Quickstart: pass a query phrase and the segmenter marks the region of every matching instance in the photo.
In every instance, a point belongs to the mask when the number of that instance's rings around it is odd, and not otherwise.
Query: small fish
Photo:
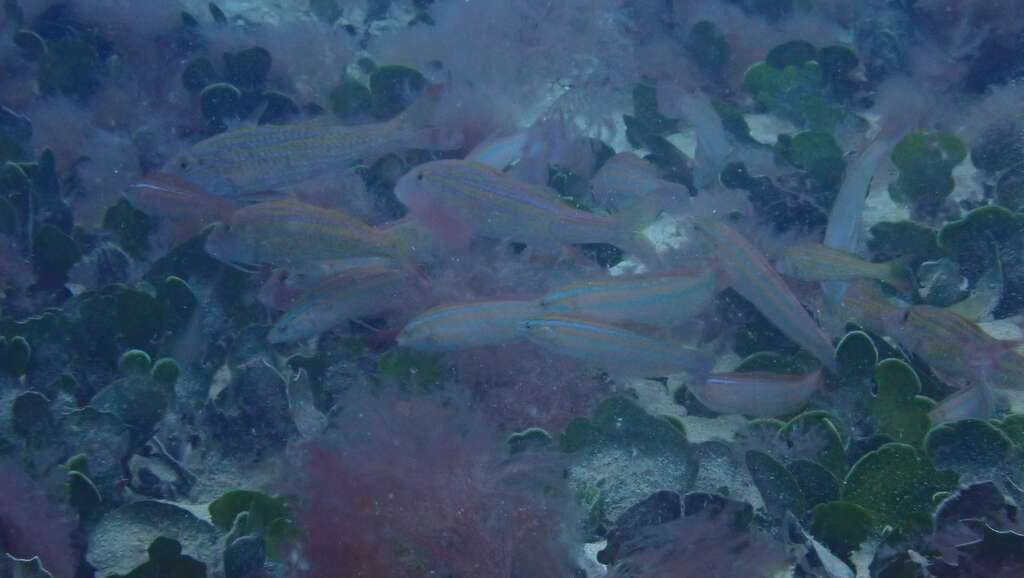
[[[558,249],[571,244],[610,243],[630,251],[645,253],[651,251],[651,244],[639,235],[639,229],[653,221],[653,215],[637,213],[625,219],[578,210],[561,201],[552,190],[529,184],[482,164],[461,160],[441,160],[427,163],[414,168],[401,178],[395,188],[395,194],[409,209],[414,218],[454,244],[464,244],[473,236],[520,242],[546,249]]]
[[[856,279],[875,279],[886,283],[904,293],[909,293],[913,290],[911,275],[906,263],[898,260],[882,263],[874,263],[863,260],[848,252],[830,248],[824,245],[807,243],[790,246],[776,264],[777,271],[785,276],[805,281],[846,281]]]
[[[633,322],[659,327],[672,327],[700,312],[709,304],[717,293],[716,273],[709,269],[704,271],[647,276],[619,277],[575,283],[557,289],[540,298],[539,305],[545,312],[583,317],[615,323],[622,322]]]
[[[152,173],[142,180],[127,187],[122,194],[133,207],[150,216],[173,221],[185,221],[197,224],[199,230],[213,222],[230,220],[231,214],[240,206],[233,202],[211,194],[189,182],[174,175],[162,173]]]
[[[251,265],[267,264],[288,269],[318,266],[355,259],[372,258],[384,258],[404,262],[409,255],[408,242],[393,230],[372,227],[339,212],[317,207],[293,200],[282,200],[246,206],[235,212],[229,224],[218,224],[207,238],[205,248],[210,255],[224,262]]]
[[[702,220],[695,223],[697,229],[712,241],[721,272],[734,290],[750,302],[772,323],[784,334],[811,354],[828,369],[835,370],[834,347],[831,341],[802,305],[783,280],[762,254],[734,229],[726,224],[712,220]]]
[[[402,330],[396,340],[401,347],[434,352],[447,352],[490,345],[496,345],[524,336],[523,325],[525,320],[539,314],[536,303],[530,301],[485,301],[434,307],[413,319]]]
[[[227,222],[238,207],[234,202],[211,194],[185,180],[169,174],[155,173],[149,175],[144,179],[127,187],[121,194],[136,209],[159,220],[165,228],[173,246],[199,234],[207,226],[216,222]]]
[[[695,151],[694,180],[698,189],[717,185],[722,169],[733,154],[735,149],[719,115],[708,96],[700,92],[693,92],[670,83],[658,83],[658,100],[661,113],[671,118],[684,118],[694,129],[697,139],[697,146]]]
[[[805,375],[790,375],[765,372],[739,372],[708,375],[688,387],[689,391],[705,406],[717,412],[731,414],[741,414],[759,417],[777,417],[791,414],[805,406],[813,394],[819,390],[822,384],[822,374],[819,370]]]
[[[964,390],[978,387],[1008,390],[1024,390],[1024,358],[1014,349],[1015,343],[998,340],[987,333],[976,324],[948,309],[929,306],[911,306],[902,310],[902,315],[888,320],[888,334],[929,368],[943,382],[953,387]],[[961,405],[977,406],[977,401],[992,401],[992,394],[983,391],[973,398],[967,395]]]
[[[300,340],[322,333],[348,319],[354,319],[383,312],[400,304],[409,297],[411,286],[410,274],[406,271],[380,267],[363,267],[348,270],[324,281],[297,300],[272,327],[267,338],[272,343],[282,343]]]
[[[188,180],[220,196],[239,199],[281,189],[321,176],[348,169],[358,161],[408,149],[454,150],[462,146],[461,134],[427,125],[443,92],[441,86],[431,86],[402,114],[389,122],[354,126],[333,125],[315,121],[292,125],[266,125],[230,130],[199,142],[170,160],[162,170]]]
[[[550,315],[529,319],[523,323],[529,340],[554,353],[578,359],[611,375],[622,377],[654,377],[672,375],[682,372],[703,373],[709,369],[713,362],[710,356],[697,349],[663,338],[646,334],[597,321],[557,315]]]
[[[864,151],[850,163],[830,212],[823,243],[827,247],[851,253],[857,252],[863,233],[863,214],[873,178],[882,163],[905,132],[891,125],[884,133],[868,144]],[[840,281],[825,281],[822,285],[826,306],[833,311],[839,306],[848,285]]]
[[[630,151],[617,154],[606,162],[591,181],[593,195],[604,207],[618,211],[626,210],[654,198],[664,199],[664,209],[674,205],[685,206],[689,198],[689,191],[684,186],[662,179],[653,165]]]

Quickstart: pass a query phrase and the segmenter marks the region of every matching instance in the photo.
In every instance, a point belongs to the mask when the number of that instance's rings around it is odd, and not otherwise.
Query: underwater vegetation
[[[4,0],[0,33],[0,578],[212,577],[665,578],[1010,578],[1024,575],[1024,11],[1020,3],[970,0],[585,0],[215,0]]]

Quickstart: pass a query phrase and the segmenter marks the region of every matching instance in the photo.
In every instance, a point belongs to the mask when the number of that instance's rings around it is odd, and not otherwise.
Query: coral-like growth
[[[300,497],[298,519],[302,532],[303,575],[314,578],[344,575],[353,577],[472,576],[568,576],[568,556],[561,540],[571,498],[563,488],[556,456],[524,451],[509,459],[505,441],[482,417],[463,402],[426,397],[374,396],[354,394],[341,418],[340,430],[309,447],[301,454],[303,477],[294,481],[293,489]]]
[[[72,578],[79,559],[70,538],[74,525],[62,509],[55,504],[42,485],[28,475],[20,465],[10,459],[1,459],[0,464],[0,548],[21,559],[28,559],[38,556],[46,569],[56,578]]]

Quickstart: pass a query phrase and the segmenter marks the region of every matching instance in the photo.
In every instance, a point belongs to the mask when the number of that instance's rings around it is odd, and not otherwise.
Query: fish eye
[[[181,158],[178,163],[178,168],[182,170],[185,170],[189,168],[190,164],[187,158]]]
[[[423,173],[421,172],[420,171],[417,175],[417,181],[422,181],[424,177]]]

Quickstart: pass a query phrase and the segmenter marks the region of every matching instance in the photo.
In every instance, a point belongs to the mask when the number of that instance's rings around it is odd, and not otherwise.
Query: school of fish
[[[915,282],[904,262],[873,263],[858,257],[865,194],[874,174],[896,140],[892,135],[874,141],[851,163],[821,242],[789,245],[774,263],[725,216],[689,215],[689,189],[661,178],[654,166],[630,151],[613,156],[590,180],[592,197],[605,211],[582,210],[567,203],[552,189],[514,170],[517,160],[526,166],[529,132],[492,138],[463,158],[451,157],[462,145],[461,135],[430,123],[443,89],[432,85],[403,114],[388,122],[351,127],[313,123],[233,129],[200,142],[176,156],[157,174],[126,189],[125,196],[134,207],[161,220],[173,245],[204,232],[207,253],[230,266],[278,271],[289,296],[267,337],[274,345],[304,341],[349,321],[373,327],[370,319],[420,302],[432,265],[482,239],[519,244],[558,260],[574,254],[573,246],[601,243],[615,245],[649,272],[598,275],[581,267],[579,278],[553,284],[542,294],[514,300],[498,294],[487,300],[426,305],[392,336],[399,346],[441,354],[520,341],[618,378],[644,378],[686,374],[692,395],[714,411],[764,417],[792,415],[823,389],[836,368],[835,344],[822,319],[852,322],[889,339],[928,366],[946,385],[962,390],[933,411],[933,418],[942,420],[990,414],[1000,392],[1024,385],[1024,356],[986,333],[961,310],[904,304],[891,299],[881,288],[906,296],[914,292]],[[716,296],[730,288],[752,304],[765,319],[817,361],[818,367],[800,375],[719,369],[720,344],[703,341],[695,320],[710,315]],[[393,195],[408,209],[406,218],[374,226],[344,212],[303,202],[289,194],[289,189],[308,180],[351,172],[355,164],[414,149],[448,153],[413,168],[398,180]],[[696,129],[699,155],[718,167],[732,151],[706,101],[685,93],[674,104]],[[689,264],[660,254],[643,232],[660,214],[673,212],[691,232]],[[822,300],[808,299],[807,286],[815,287]],[[711,188],[717,185],[701,175],[696,185]]]

